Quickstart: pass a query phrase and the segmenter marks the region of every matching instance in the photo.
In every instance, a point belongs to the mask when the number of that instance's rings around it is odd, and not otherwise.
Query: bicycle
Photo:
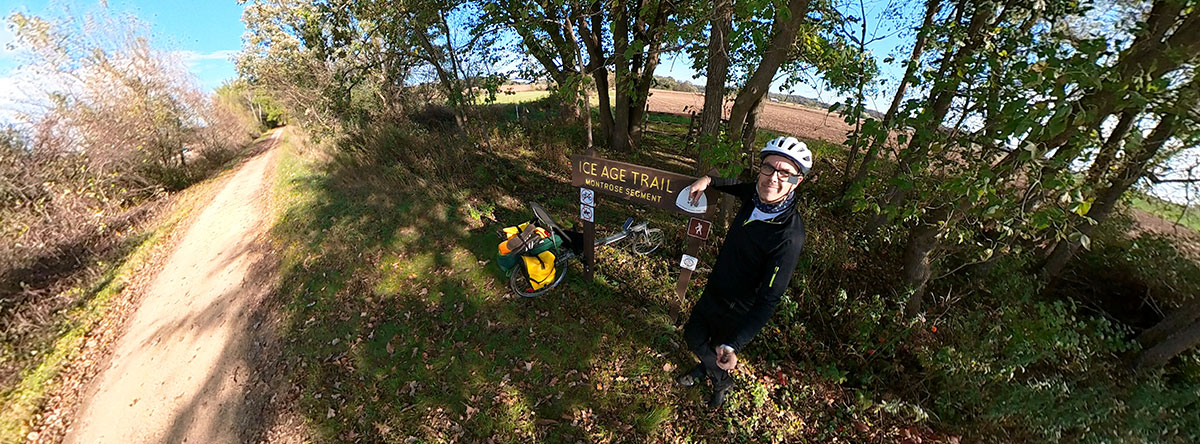
[[[529,207],[534,216],[530,224],[544,229],[561,239],[561,244],[548,240],[554,244],[549,250],[555,255],[554,263],[555,275],[553,281],[538,289],[533,289],[527,271],[520,264],[512,269],[509,280],[510,289],[519,296],[529,298],[536,297],[553,289],[565,279],[569,265],[582,255],[583,239],[582,233],[562,229],[545,210],[541,205],[535,202],[530,202]],[[652,253],[660,247],[665,237],[661,229],[649,227],[648,220],[635,222],[633,217],[628,217],[620,231],[593,242],[595,247],[611,245],[630,238],[633,253],[642,256]],[[545,242],[544,238],[526,242],[514,252],[518,254],[534,248],[533,242]]]

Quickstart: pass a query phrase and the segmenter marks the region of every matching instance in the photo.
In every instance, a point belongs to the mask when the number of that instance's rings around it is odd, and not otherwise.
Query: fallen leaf
[[[330,408],[329,408],[327,412],[327,419],[330,418],[332,418],[336,416],[336,413],[334,409]]]
[[[386,345],[386,350],[389,355],[393,355],[395,351],[394,347],[392,343],[388,342]]]
[[[671,372],[676,368],[674,364],[670,362],[666,362],[662,367],[664,372]]]
[[[869,431],[869,427],[864,422],[860,421],[854,421],[854,425],[855,427],[859,432],[866,433]]]

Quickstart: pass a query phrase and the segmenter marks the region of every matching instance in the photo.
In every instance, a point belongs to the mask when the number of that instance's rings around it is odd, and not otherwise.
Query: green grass
[[[69,297],[77,302],[57,323],[52,338],[46,341],[45,348],[36,352],[43,358],[35,365],[22,372],[16,384],[0,392],[0,402],[6,407],[0,413],[0,442],[23,442],[28,434],[31,422],[44,404],[46,397],[56,389],[55,377],[77,358],[89,333],[108,314],[114,301],[134,278],[139,269],[146,263],[171,232],[181,226],[199,208],[203,208],[219,179],[212,178],[190,187],[177,196],[173,208],[138,232],[129,235],[119,248],[118,260],[108,263],[96,263],[99,278],[88,285],[67,290]],[[236,163],[230,162],[224,165],[224,169]]]
[[[160,242],[166,231],[160,228],[132,238],[133,252],[122,263],[111,266],[98,283],[87,289],[74,288],[68,291],[84,305],[70,311],[60,323],[57,337],[49,348],[40,354],[44,357],[36,367],[23,372],[17,385],[1,398],[6,408],[0,415],[0,442],[17,442],[23,440],[28,431],[31,421],[54,386],[52,382],[59,372],[77,357],[88,332],[103,318],[111,304],[113,297],[120,294],[132,277],[131,273],[144,263],[153,247]]]
[[[555,119],[562,114],[549,100],[522,105],[522,119],[500,106],[485,114],[488,131],[478,140],[421,126],[376,129],[374,133],[349,137],[355,151],[288,140],[277,171],[273,235],[283,250],[280,301],[290,378],[302,390],[297,410],[316,433],[315,442],[724,442],[897,442],[910,432],[931,441],[992,426],[984,436],[1026,436],[1020,426],[950,415],[990,408],[978,398],[957,401],[954,393],[937,391],[953,382],[987,380],[988,369],[967,371],[979,380],[945,372],[946,346],[974,341],[986,326],[953,309],[984,317],[961,304],[925,322],[904,320],[899,314],[903,300],[897,268],[903,239],[864,238],[859,231],[869,215],[838,210],[840,181],[815,177],[804,183],[797,207],[806,225],[806,250],[774,318],[747,348],[736,376],[739,385],[720,414],[703,408],[709,390],[677,388],[671,378],[694,364],[670,315],[686,218],[603,198],[597,208],[597,229],[603,235],[632,214],[668,232],[665,246],[646,258],[613,248],[599,249],[595,281],[583,283],[575,266],[563,286],[534,300],[513,297],[495,263],[498,228],[528,220],[527,202],[539,201],[565,226],[577,225],[577,189],[570,186],[566,158],[582,150],[580,126]],[[682,141],[687,122],[671,116],[651,115],[639,151],[625,154],[599,148],[599,156],[682,173],[691,172],[695,160]],[[980,299],[980,277],[950,276],[931,285],[931,294]],[[846,154],[837,144],[806,140],[819,157],[837,165]],[[690,286],[684,308],[697,298],[708,277],[701,271]],[[719,242],[709,242],[700,250],[701,263],[712,264]],[[1000,271],[995,275],[1028,285],[1027,276]],[[758,145],[778,134],[760,130]],[[983,283],[991,292],[1017,291]],[[1010,386],[1001,380],[983,389]]]
[[[1142,194],[1132,194],[1131,201],[1132,205],[1136,208],[1155,215],[1165,220],[1182,225],[1191,229],[1200,231],[1200,208],[1186,206],[1162,200],[1155,197]]]
[[[669,314],[683,241],[677,229],[687,222],[680,216],[601,199],[597,219],[599,232],[608,232],[632,213],[670,232],[666,246],[648,257],[636,257],[623,249],[601,248],[595,282],[583,282],[576,267],[561,288],[533,300],[513,297],[495,263],[498,229],[529,218],[525,203],[537,200],[569,227],[578,209],[566,172],[565,157],[580,148],[577,133],[548,122],[545,132],[513,122],[501,122],[483,151],[452,139],[459,136],[415,130],[382,132],[362,138],[364,146],[389,147],[368,155],[335,154],[335,147],[317,147],[289,140],[282,155],[273,194],[278,214],[272,233],[283,249],[281,302],[285,320],[280,335],[288,345],[293,379],[303,390],[298,408],[316,432],[316,441],[427,442],[458,441],[539,442],[724,442],[733,428],[738,441],[824,441],[848,433],[845,429],[827,434],[805,426],[806,418],[834,417],[837,407],[799,408],[814,401],[796,393],[830,391],[807,371],[790,368],[791,386],[759,381],[784,362],[750,359],[737,375],[749,388],[735,392],[726,415],[711,415],[703,408],[708,390],[676,388],[672,377],[695,362],[678,346],[683,338]],[[670,136],[681,131],[674,122],[653,122],[647,127],[654,145],[666,154],[686,159]],[[662,169],[686,169],[666,157],[636,161]],[[704,282],[701,277],[690,286],[689,299],[697,298]],[[716,245],[707,245],[701,257],[713,261]]]
[[[539,100],[549,96],[549,92],[545,90],[536,90],[534,91],[522,91],[511,93],[502,92],[497,94],[495,104],[506,104],[530,102]]]

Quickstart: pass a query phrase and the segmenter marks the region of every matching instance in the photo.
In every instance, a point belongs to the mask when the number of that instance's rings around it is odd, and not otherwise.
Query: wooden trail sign
[[[581,215],[591,216],[584,218],[585,278],[590,281],[593,277],[595,231],[594,224],[594,209],[597,204],[597,192],[653,207],[692,216],[684,255],[681,259],[681,272],[675,288],[677,299],[671,308],[672,316],[677,322],[680,311],[680,304],[697,262],[695,258],[702,240],[707,238],[707,230],[712,226],[708,220],[698,218],[710,216],[715,209],[707,195],[703,193],[695,206],[690,203],[690,185],[697,179],[689,176],[628,163],[618,162],[590,155],[575,155],[570,158],[572,186],[581,187]],[[703,226],[703,236],[690,233],[698,225]]]
[[[691,205],[688,201],[690,186],[697,178],[684,175],[628,163],[618,162],[592,156],[577,155],[571,157],[572,185],[586,188],[653,207],[694,216],[711,214],[712,209],[708,204],[708,197],[703,195],[697,205]]]

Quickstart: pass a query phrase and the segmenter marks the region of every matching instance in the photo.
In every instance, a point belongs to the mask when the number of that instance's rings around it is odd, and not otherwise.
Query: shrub
[[[1193,442],[1200,437],[1200,420],[1184,411],[1200,399],[1200,382],[1182,373],[1133,374],[1125,364],[1125,356],[1136,348],[1129,328],[1102,315],[1092,314],[1070,298],[1043,299],[1033,278],[1024,273],[1025,265],[1018,259],[999,264],[982,282],[990,291],[989,297],[958,306],[940,320],[930,338],[915,353],[930,382],[926,388],[933,396],[931,408],[944,425],[959,432],[1008,440],[1050,442]]]

